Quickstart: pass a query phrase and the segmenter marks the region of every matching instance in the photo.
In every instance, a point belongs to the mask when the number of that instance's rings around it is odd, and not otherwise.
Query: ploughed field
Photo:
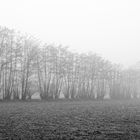
[[[81,140],[79,139],[87,140],[85,139],[94,140],[115,140],[113,139],[120,140],[140,140],[140,100],[124,101],[113,101],[107,100],[105,101],[70,101],[40,102],[39,101],[33,102],[0,102],[0,140],[8,140],[6,139],[15,140],[23,139],[28,140],[32,139],[35,140],[45,140],[49,139],[68,140],[74,140],[72,139]]]

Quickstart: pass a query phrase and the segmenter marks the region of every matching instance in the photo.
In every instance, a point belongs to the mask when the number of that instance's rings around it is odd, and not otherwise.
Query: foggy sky
[[[25,32],[34,36],[45,42],[52,43],[61,44],[65,46],[69,46],[71,50],[79,52],[87,52],[91,51],[100,55],[106,59],[116,63],[120,63],[127,67],[128,66],[134,64],[140,60],[140,24],[140,4],[139,0],[116,0],[118,1],[110,0],[4,0],[0,2],[0,25],[5,26],[9,28],[13,28],[20,31],[24,33]]]

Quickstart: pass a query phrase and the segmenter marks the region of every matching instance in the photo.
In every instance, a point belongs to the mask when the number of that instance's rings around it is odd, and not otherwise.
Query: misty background
[[[119,0],[117,1],[109,0],[21,0],[4,0],[0,2],[0,139],[6,140],[21,139],[36,139],[40,140],[47,139],[90,139],[125,139],[129,140],[136,139],[140,139],[140,62],[139,47],[140,43],[139,39],[140,33],[140,20],[139,16],[140,10],[140,2],[137,0],[133,1],[127,0]]]
[[[69,46],[72,51],[83,52],[89,52],[91,51],[98,54],[114,63],[119,63],[126,67],[133,65],[140,60],[139,55],[139,47],[140,43],[139,39],[140,35],[140,20],[139,15],[140,11],[139,7],[140,3],[138,0],[133,1],[129,0],[121,0],[115,1],[109,0],[103,1],[105,0],[73,0],[69,1],[65,0],[50,0],[23,0],[25,1],[17,0],[5,0],[1,1],[0,8],[0,17],[1,25],[20,31],[23,33],[27,33],[32,35],[44,42],[52,43],[57,44],[61,44],[64,46]]]

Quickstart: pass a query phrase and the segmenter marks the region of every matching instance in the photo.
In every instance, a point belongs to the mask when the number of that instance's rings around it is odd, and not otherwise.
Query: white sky
[[[28,33],[38,38],[43,41],[50,43],[56,43],[68,46],[73,50],[80,52],[87,52],[91,51],[98,54],[107,59],[113,62],[123,64],[124,66],[128,66],[133,64],[140,60],[140,0],[0,0],[0,25],[5,26],[9,28],[13,28],[22,32]]]

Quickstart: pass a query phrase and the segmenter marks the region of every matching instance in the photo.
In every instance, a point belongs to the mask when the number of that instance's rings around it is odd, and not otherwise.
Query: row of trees
[[[46,44],[42,44],[32,37],[24,36],[12,30],[5,28],[0,27],[0,91],[1,99],[5,100],[9,100],[13,99],[18,100],[22,100],[31,99],[33,94],[38,93],[41,99],[44,100],[57,99],[63,96],[67,99],[103,99],[108,96],[109,97],[115,99],[138,97],[139,91],[138,86],[140,82],[140,72],[135,70],[123,70],[117,65],[112,64],[108,61],[95,54],[90,53],[88,54],[79,54],[70,52],[66,47],[50,45]]]

